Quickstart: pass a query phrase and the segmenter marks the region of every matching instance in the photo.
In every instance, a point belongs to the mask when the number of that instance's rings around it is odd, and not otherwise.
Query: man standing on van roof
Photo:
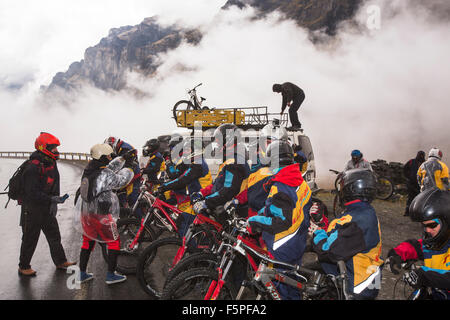
[[[296,85],[290,82],[286,82],[282,84],[274,84],[272,88],[273,92],[282,93],[282,99],[281,116],[284,112],[286,106],[289,106],[289,115],[292,126],[287,128],[289,130],[294,130],[292,131],[300,130],[301,124],[299,121],[297,112],[303,102],[305,98],[304,91]]]

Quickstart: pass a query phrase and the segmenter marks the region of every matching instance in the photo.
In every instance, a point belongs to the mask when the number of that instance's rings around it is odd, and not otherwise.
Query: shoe
[[[301,127],[299,126],[290,126],[292,127],[287,127],[286,130],[291,131],[297,131],[301,130]]]
[[[67,261],[61,264],[56,266],[56,268],[62,270],[66,270],[68,267],[76,264],[76,262],[69,262]]]
[[[107,272],[106,281],[104,281],[108,284],[110,284],[119,283],[124,281],[128,278],[124,275],[118,274],[117,272],[111,273],[112,272]]]
[[[19,268],[18,270],[18,274],[20,275],[32,277],[30,276],[36,276],[36,271],[34,271],[34,270],[30,268],[26,269],[23,269]]]
[[[80,274],[80,278],[75,281],[80,284],[91,280],[94,278],[93,275],[93,273],[90,273],[81,271]]]

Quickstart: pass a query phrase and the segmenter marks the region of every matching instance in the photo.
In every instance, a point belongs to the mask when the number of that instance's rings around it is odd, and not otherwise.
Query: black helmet
[[[227,147],[231,147],[235,145],[241,138],[241,133],[238,127],[234,124],[230,123],[225,123],[227,124],[223,124],[216,128],[213,135],[216,143],[218,144],[219,148]]]
[[[376,194],[376,179],[372,171],[364,169],[352,169],[348,170],[343,174],[341,182],[341,196],[342,200],[346,202],[358,199],[364,201],[371,202],[375,198]]]
[[[155,152],[159,149],[160,145],[160,142],[157,140],[159,139],[151,139],[147,141],[143,148],[143,156],[148,156]]]
[[[425,190],[415,197],[410,205],[409,210],[411,220],[417,222],[421,222],[429,220],[436,220],[441,226],[441,228],[437,235],[434,237],[424,231],[423,241],[424,245],[433,250],[439,250],[450,240],[450,232],[449,228],[450,220],[450,192],[441,190],[438,188],[430,188]]]
[[[177,145],[182,142],[183,142],[183,138],[182,135],[178,134],[179,133],[174,133],[171,137],[169,141],[169,149],[171,150]]]
[[[283,166],[290,165],[294,163],[294,154],[293,150],[291,146],[287,141],[283,140],[275,140],[268,145],[267,150],[267,158],[270,159],[270,166],[278,165]]]

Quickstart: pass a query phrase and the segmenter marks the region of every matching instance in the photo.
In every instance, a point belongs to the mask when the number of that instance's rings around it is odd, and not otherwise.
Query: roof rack
[[[281,126],[286,126],[288,123],[288,114],[286,113],[280,116],[280,113],[268,113],[268,106],[262,106],[258,107],[221,108],[204,108],[200,110],[176,110],[176,122],[178,127],[182,127],[190,129],[194,129],[196,123],[200,122],[202,126],[202,130],[206,130],[217,127],[224,123],[232,123],[243,129],[253,129],[258,130],[262,128],[273,120],[278,120]]]

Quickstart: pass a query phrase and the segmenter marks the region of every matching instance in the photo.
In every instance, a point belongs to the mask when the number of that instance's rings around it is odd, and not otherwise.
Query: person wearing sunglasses
[[[394,274],[398,274],[402,263],[411,260],[423,260],[425,265],[418,269],[406,272],[403,278],[407,283],[415,289],[426,287],[432,288],[431,299],[450,299],[450,230],[449,226],[450,220],[450,192],[434,187],[424,191],[414,198],[410,206],[410,216],[411,220],[422,224],[423,230],[423,234],[422,238],[417,240],[411,239],[403,242],[389,251],[387,260],[390,268]]]

